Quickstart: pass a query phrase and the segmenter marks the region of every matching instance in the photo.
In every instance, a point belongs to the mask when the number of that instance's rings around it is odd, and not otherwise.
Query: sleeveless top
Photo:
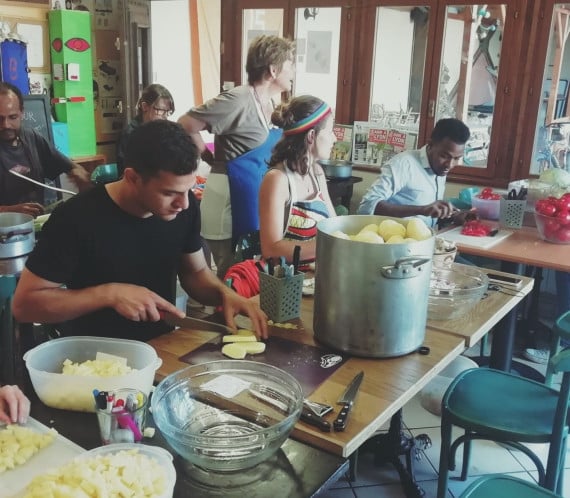
[[[317,223],[321,220],[329,217],[329,213],[318,181],[311,175],[317,193],[309,199],[302,201],[297,201],[297,195],[294,174],[289,168],[285,167],[284,169],[289,182],[290,195],[289,212],[284,231],[284,238],[288,240],[301,241],[308,241],[314,239],[317,234]]]

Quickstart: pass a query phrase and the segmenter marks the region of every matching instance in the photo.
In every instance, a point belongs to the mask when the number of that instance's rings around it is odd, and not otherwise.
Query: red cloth
[[[250,259],[236,264],[229,268],[224,278],[224,282],[231,278],[232,282],[232,288],[240,295],[247,298],[257,295],[260,291],[259,276],[259,271],[255,264],[255,260]]]

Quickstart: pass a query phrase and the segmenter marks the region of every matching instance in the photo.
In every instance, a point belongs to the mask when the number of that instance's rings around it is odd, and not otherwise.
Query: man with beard
[[[405,151],[395,156],[382,166],[380,177],[371,186],[363,197],[358,210],[358,214],[372,214],[396,217],[404,217],[417,216],[424,220],[429,227],[435,226],[440,219],[450,219],[458,216],[457,209],[450,203],[443,201],[446,177],[451,169],[462,162],[465,145],[470,135],[469,129],[462,121],[452,118],[438,120],[427,144],[419,150]],[[453,220],[462,223],[462,219]]]
[[[44,184],[45,178],[54,179],[65,172],[72,182],[81,190],[88,188],[91,184],[87,171],[60,153],[36,131],[22,127],[24,103],[22,94],[18,88],[6,82],[0,82],[0,212],[17,212],[37,216],[43,213],[44,195],[45,189],[10,173],[14,171]]]

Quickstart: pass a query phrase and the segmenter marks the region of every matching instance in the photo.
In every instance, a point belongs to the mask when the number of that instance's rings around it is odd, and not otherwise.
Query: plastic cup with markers
[[[148,400],[145,394],[135,389],[120,389],[112,392],[100,391],[94,391],[96,410],[102,443],[106,445],[116,443],[138,443],[142,440],[145,427]]]

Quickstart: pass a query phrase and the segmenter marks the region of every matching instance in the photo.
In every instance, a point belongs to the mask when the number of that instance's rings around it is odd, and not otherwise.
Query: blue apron
[[[232,218],[232,238],[234,242],[242,235],[259,230],[259,191],[262,180],[268,168],[267,162],[270,158],[273,147],[281,137],[282,129],[274,128],[269,131],[267,139],[263,144],[232,160],[227,163],[227,173],[229,181]]]

